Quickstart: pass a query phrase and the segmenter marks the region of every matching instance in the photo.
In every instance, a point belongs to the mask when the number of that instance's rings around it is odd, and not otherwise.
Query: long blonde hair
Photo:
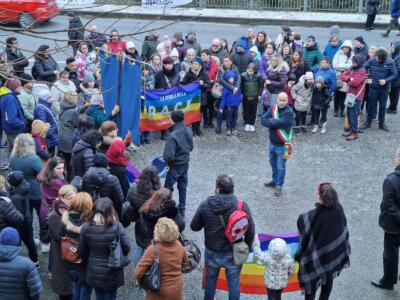
[[[12,156],[20,158],[27,157],[33,155],[37,154],[36,153],[35,145],[32,137],[30,134],[24,133],[26,134],[19,134],[16,138],[14,142],[14,145],[12,150],[11,155]]]

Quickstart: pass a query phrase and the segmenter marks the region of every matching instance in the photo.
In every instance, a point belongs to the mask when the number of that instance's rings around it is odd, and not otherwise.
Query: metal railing
[[[366,1],[364,0],[195,0],[198,7],[211,8],[226,8],[247,9],[262,10],[264,9],[275,10],[311,11],[340,12],[348,13],[363,12]],[[381,1],[382,6],[380,11],[386,14],[389,10],[390,0]]]

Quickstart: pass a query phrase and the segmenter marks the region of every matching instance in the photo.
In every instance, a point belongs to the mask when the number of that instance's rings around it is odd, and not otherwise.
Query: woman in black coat
[[[147,166],[142,172],[137,180],[130,188],[127,195],[125,205],[124,203],[123,216],[125,226],[128,226],[131,222],[135,222],[135,234],[136,246],[133,255],[133,261],[136,265],[140,260],[146,248],[140,246],[146,243],[142,230],[143,225],[140,221],[139,211],[142,206],[153,194],[157,190],[161,188],[160,179],[158,175],[158,170],[153,166]],[[126,205],[128,209],[125,209]]]
[[[299,262],[299,270],[298,277],[300,285],[305,290],[305,300],[314,300],[318,287],[321,286],[321,293],[319,299],[324,300],[328,300],[333,286],[333,279],[339,275],[343,268],[348,267],[350,262],[350,253],[349,234],[347,226],[347,220],[342,207],[339,202],[337,193],[331,183],[321,183],[318,188],[318,201],[315,209],[309,211],[299,216],[297,223],[300,239],[298,249],[294,259]]]
[[[139,232],[140,232],[139,236],[136,236],[136,241],[139,246],[145,250],[151,243],[154,237],[154,228],[159,218],[166,217],[174,220],[178,226],[181,233],[184,230],[185,226],[184,220],[178,210],[175,202],[172,198],[172,194],[170,190],[165,188],[161,188],[153,193],[152,197],[145,202],[141,207],[139,211],[140,215],[139,223],[138,225],[140,229]],[[136,260],[139,257],[135,257]]]
[[[88,262],[86,277],[88,284],[95,289],[96,298],[101,299],[116,299],[117,289],[124,285],[124,275],[123,268],[111,268],[107,266],[108,261],[110,254],[110,245],[119,237],[120,242],[123,255],[127,255],[130,250],[130,243],[114,209],[111,200],[107,198],[99,198],[94,204],[91,215],[88,220],[88,224],[84,225],[80,233],[78,252],[82,258]]]
[[[190,70],[188,71],[183,79],[182,84],[189,84],[198,81],[201,87],[201,110],[204,116],[206,115],[207,107],[207,92],[212,86],[211,82],[208,76],[208,74],[203,68],[203,63],[200,57],[194,57]],[[200,125],[201,121],[199,121],[192,124],[193,135],[201,136],[202,134],[200,129]]]

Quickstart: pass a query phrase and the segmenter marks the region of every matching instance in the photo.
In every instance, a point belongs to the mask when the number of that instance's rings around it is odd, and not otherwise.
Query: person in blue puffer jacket
[[[330,94],[332,95],[335,93],[336,87],[336,74],[334,70],[332,68],[329,62],[329,58],[327,57],[323,57],[321,61],[320,68],[316,70],[315,75],[314,73],[314,78],[316,78],[320,76],[324,78],[324,84],[328,89]]]
[[[43,289],[39,273],[34,263],[28,258],[20,255],[21,250],[20,239],[17,230],[10,227],[5,227],[0,233],[0,299],[27,300],[34,300],[39,299]]]
[[[385,33],[382,34],[383,37],[388,37],[391,30],[395,28],[397,28],[399,31],[400,33],[400,25],[398,19],[400,16],[400,1],[398,0],[391,0],[390,3],[390,12],[391,18]]]
[[[222,96],[220,101],[219,110],[217,121],[217,130],[220,134],[222,123],[222,115],[225,111],[226,116],[227,132],[227,136],[234,135],[238,135],[239,133],[236,128],[237,121],[238,115],[238,107],[240,106],[242,99],[242,95],[239,89],[236,93],[224,87],[222,92]],[[230,70],[226,72],[225,79],[231,85],[235,86],[238,80],[238,77],[236,72]]]
[[[55,111],[52,109],[51,94],[49,90],[42,90],[38,95],[39,99],[38,103],[34,111],[34,120],[38,119],[46,123],[50,123],[50,127],[48,130],[47,135],[45,139],[45,144],[48,150],[48,153],[53,157],[55,153],[55,148],[58,144],[59,140],[58,139],[58,123]]]

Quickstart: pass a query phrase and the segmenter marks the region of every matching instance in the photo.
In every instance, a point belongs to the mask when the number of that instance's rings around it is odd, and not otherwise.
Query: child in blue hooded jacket
[[[239,89],[235,94],[227,88],[223,88],[222,96],[220,100],[219,111],[217,118],[217,133],[221,133],[222,119],[222,115],[224,112],[226,116],[227,132],[227,136],[234,135],[238,135],[239,133],[236,128],[238,116],[238,107],[240,106],[242,99],[242,95]],[[235,85],[238,80],[237,74],[234,72],[229,70],[226,74],[225,78],[230,84]]]

